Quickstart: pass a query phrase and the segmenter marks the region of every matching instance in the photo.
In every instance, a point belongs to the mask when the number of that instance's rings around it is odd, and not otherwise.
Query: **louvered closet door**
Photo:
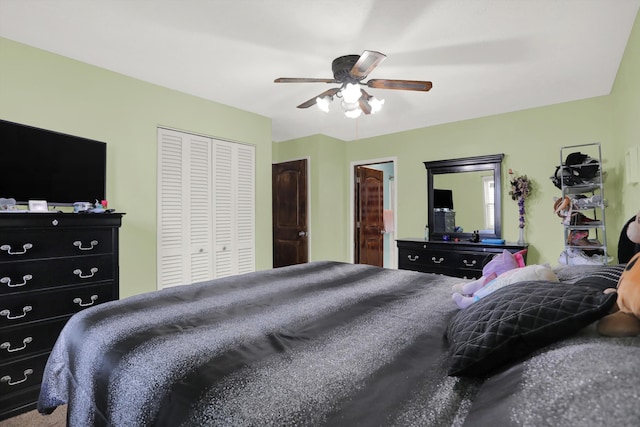
[[[188,205],[190,210],[188,211],[190,230],[189,238],[190,242],[190,277],[188,283],[192,283],[212,279],[214,275],[212,269],[212,228],[211,213],[212,207],[211,194],[212,190],[210,161],[211,155],[211,141],[207,138],[193,136],[190,141],[189,148],[189,155],[190,163],[188,193],[190,197]]]
[[[224,141],[214,140],[214,191],[215,195],[214,208],[214,261],[216,277],[222,277],[242,273],[254,271],[255,267],[254,233],[255,229],[255,148],[251,146]]]
[[[158,287],[162,288],[207,280],[213,277],[211,261],[212,232],[211,209],[211,139],[163,129],[159,129],[158,134],[159,145],[158,214]]]
[[[236,203],[235,207],[236,213],[235,235],[237,248],[235,259],[237,273],[245,273],[255,271],[255,147],[241,144],[236,144],[236,160],[235,164],[236,178]]]
[[[255,147],[165,129],[158,129],[158,288],[192,283],[255,270]]]

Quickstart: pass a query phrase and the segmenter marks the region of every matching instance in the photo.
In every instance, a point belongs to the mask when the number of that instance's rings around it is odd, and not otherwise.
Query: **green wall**
[[[126,213],[120,235],[120,264],[121,296],[127,296],[156,289],[156,235],[157,127],[162,126],[256,145],[256,205],[260,207],[271,205],[271,162],[272,156],[271,121],[267,118],[147,83],[96,67],[0,38],[0,118],[39,127],[107,142],[107,196],[111,207]],[[272,266],[271,223],[271,209],[260,209],[256,219],[256,267],[261,270]]]
[[[623,154],[620,144],[613,138],[611,97],[600,97],[586,100],[431,127],[352,142],[344,142],[345,152],[341,167],[339,158],[334,158],[335,170],[333,182],[340,176],[345,180],[337,183],[336,191],[344,193],[342,216],[336,216],[336,208],[326,213],[326,207],[312,204],[312,228],[345,229],[342,239],[337,235],[325,246],[313,246],[312,259],[322,259],[317,255],[327,253],[346,255],[342,260],[349,261],[350,196],[349,169],[351,162],[390,157],[397,157],[397,173],[396,178],[398,205],[398,237],[422,237],[426,218],[426,172],[423,161],[501,153],[505,154],[503,165],[503,237],[510,242],[518,239],[518,205],[507,196],[509,190],[506,170],[510,168],[519,174],[527,174],[535,186],[535,193],[526,201],[527,223],[525,238],[530,244],[529,263],[556,263],[563,246],[562,227],[559,220],[553,213],[553,197],[560,194],[549,179],[560,160],[559,149],[563,146],[601,141],[607,177],[605,193],[613,207],[622,203],[622,195],[619,191]],[[315,137],[275,144],[274,160],[281,161],[308,155],[313,164],[316,146],[325,137]],[[622,216],[615,209],[607,209],[607,225],[616,231],[621,226]],[[607,234],[609,244],[615,244],[618,232]],[[332,142],[332,152],[339,153],[334,147]]]
[[[321,135],[274,144],[273,154],[275,160],[280,158],[288,160],[308,159],[310,217],[309,218],[309,247],[311,260],[330,260],[343,261],[349,258],[347,246],[349,229],[349,220],[345,216],[349,211],[348,194],[349,169],[344,167],[345,151],[346,147],[343,141]]]
[[[345,254],[344,261],[349,261],[350,195],[349,169],[351,162],[397,156],[397,161],[398,237],[421,237],[426,221],[426,172],[422,161],[501,153],[505,154],[503,165],[503,238],[511,242],[518,239],[518,204],[508,196],[508,168],[519,174],[527,174],[536,189],[526,203],[527,223],[525,236],[530,245],[528,262],[557,264],[558,257],[563,248],[563,230],[559,219],[553,213],[553,198],[560,194],[549,179],[560,160],[560,148],[564,146],[598,142],[602,144],[603,166],[606,171],[605,195],[609,202],[606,220],[608,229],[607,238],[611,254],[615,256],[619,231],[626,219],[640,209],[639,185],[624,186],[624,154],[629,146],[640,145],[640,84],[637,78],[640,73],[640,24],[637,18],[611,95],[425,128],[345,143],[345,157],[333,160],[339,170],[333,180],[340,174],[346,181],[336,183],[344,194],[342,216],[328,215],[324,206],[312,205],[313,228],[345,229],[341,239],[338,235],[324,246],[314,246],[313,259],[322,259],[317,255],[326,253]],[[300,157],[308,155],[313,163],[314,151],[323,137],[315,136],[276,144],[273,161],[287,161],[293,153]],[[331,149],[336,155],[335,141],[331,141]]]
[[[624,152],[631,146],[640,146],[640,25],[640,12],[639,12],[622,60],[611,95],[612,100],[614,137]],[[640,210],[640,184],[626,185],[621,177],[622,205],[618,207],[624,212],[623,218],[629,218]]]

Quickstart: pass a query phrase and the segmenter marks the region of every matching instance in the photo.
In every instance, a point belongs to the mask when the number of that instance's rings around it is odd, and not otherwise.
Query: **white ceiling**
[[[191,0],[0,0],[0,36],[133,77],[272,118],[273,141],[280,141],[316,134],[350,140],[609,94],[640,4],[638,0]],[[431,92],[368,89],[371,94],[386,101],[383,111],[354,120],[345,118],[337,101],[328,115],[315,108],[297,109],[297,105],[334,86],[323,83],[273,84],[276,77],[309,77],[332,78],[331,61],[338,56],[361,53],[364,49],[382,51],[388,57],[368,78],[426,80],[434,82]]]

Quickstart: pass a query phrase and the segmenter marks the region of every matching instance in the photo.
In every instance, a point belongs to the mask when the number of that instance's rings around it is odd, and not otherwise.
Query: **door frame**
[[[393,173],[394,179],[389,182],[392,182],[394,195],[395,195],[392,208],[394,212],[394,236],[397,240],[398,195],[397,188],[398,188],[397,157],[386,157],[374,159],[354,161],[350,162],[349,199],[350,206],[349,215],[349,256],[350,262],[355,263],[355,253],[354,249],[355,243],[355,220],[354,222],[355,214],[355,175],[354,171],[356,166],[364,166],[382,163],[393,163]],[[390,257],[391,263],[390,268],[397,269],[397,245],[392,244]]]
[[[308,227],[307,244],[307,258],[309,262],[311,262],[312,250],[312,242],[313,236],[312,229],[312,225],[311,196],[311,156],[306,156],[304,157],[297,157],[284,160],[272,161],[272,166],[275,165],[295,161],[305,160],[307,164],[307,177],[306,181],[307,189],[307,223]],[[272,252],[271,256],[272,260],[274,255]]]

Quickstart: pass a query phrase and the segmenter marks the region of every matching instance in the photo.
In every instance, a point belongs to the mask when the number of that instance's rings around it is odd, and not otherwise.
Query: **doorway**
[[[396,227],[397,208],[396,191],[396,158],[385,158],[366,161],[352,162],[351,167],[351,217],[351,258],[354,263],[363,263],[382,266],[388,268],[397,268]],[[367,180],[366,185],[362,186],[364,175]],[[376,181],[380,181],[379,187]]]
[[[309,258],[309,241],[308,200],[308,159],[304,159],[272,164],[272,196],[273,268],[297,264],[307,263]]]

